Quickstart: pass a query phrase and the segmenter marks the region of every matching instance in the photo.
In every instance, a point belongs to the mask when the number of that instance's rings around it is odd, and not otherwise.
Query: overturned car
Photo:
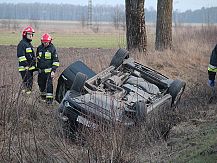
[[[76,61],[63,71],[59,78],[56,93],[56,99],[60,104],[58,112],[62,120],[70,124],[71,128],[75,129],[79,125],[83,125],[89,127],[96,127],[100,124],[122,123],[127,126],[137,125],[137,123],[145,120],[150,111],[164,107],[170,108],[177,105],[185,88],[186,83],[183,81],[170,79],[158,72],[135,61],[129,56],[129,52],[124,49],[119,49],[115,54],[112,59],[109,67],[97,74],[93,71],[81,61]]]

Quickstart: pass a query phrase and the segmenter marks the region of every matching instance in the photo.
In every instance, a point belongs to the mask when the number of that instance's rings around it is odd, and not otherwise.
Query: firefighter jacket
[[[208,70],[209,80],[215,80],[215,76],[217,71],[217,44],[214,49],[212,51],[209,64],[208,66]]]
[[[59,65],[59,63],[58,54],[57,54],[55,46],[51,43],[46,47],[42,44],[39,46],[38,47],[36,52],[37,60],[37,67],[39,70],[39,72],[50,73],[51,71],[55,72]]]
[[[36,60],[34,51],[33,47],[31,43],[31,40],[29,40],[25,38],[23,38],[19,43],[17,47],[17,58],[18,56],[19,65],[18,70],[20,71],[31,70],[35,70],[35,66],[36,62],[35,62]]]

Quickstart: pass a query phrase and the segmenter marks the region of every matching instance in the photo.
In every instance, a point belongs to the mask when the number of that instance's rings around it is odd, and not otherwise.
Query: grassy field
[[[122,28],[116,29],[114,27],[111,23],[99,22],[97,24],[93,24],[91,27],[87,26],[81,26],[81,22],[69,21],[33,21],[33,22],[26,20],[0,20],[0,45],[17,45],[19,41],[22,37],[21,36],[22,31],[26,26],[31,25],[35,30],[35,36],[33,40],[33,46],[38,46],[40,43],[41,34],[46,33],[50,33],[53,38],[53,42],[57,47],[64,48],[72,47],[75,48],[107,48],[122,47],[126,47],[126,41],[125,32]],[[14,24],[19,25],[14,29]],[[7,25],[11,27],[3,27],[7,24]]]
[[[190,134],[186,132],[185,131],[185,135],[181,135],[182,139],[179,139],[178,145],[183,148],[185,147],[185,150],[181,151],[179,155],[176,159],[177,162],[181,162],[198,163],[204,163],[204,162],[208,163],[217,162],[216,150],[217,136],[217,132],[216,127],[217,123],[216,122],[208,121],[200,121],[198,120],[199,125],[196,130],[192,130]],[[186,131],[187,131],[187,127],[188,129],[190,125],[186,127]],[[216,117],[217,116],[213,117],[216,118]]]
[[[125,47],[126,45],[125,40],[125,36],[122,32],[122,34],[111,34],[113,33],[108,34],[96,33],[98,34],[90,33],[91,34],[78,33],[72,34],[74,33],[52,33],[53,41],[53,42],[56,46],[57,47],[66,48],[70,47],[77,48],[113,48],[118,46],[119,47]],[[0,31],[0,45],[17,45],[21,38],[21,34],[19,31],[13,32]],[[34,38],[32,42],[33,46],[38,46],[40,43],[41,31],[39,35],[39,33],[36,33]]]

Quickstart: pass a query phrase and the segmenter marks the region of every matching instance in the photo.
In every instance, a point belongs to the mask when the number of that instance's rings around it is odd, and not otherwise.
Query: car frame
[[[77,61],[73,63],[60,75],[56,92],[56,99],[60,104],[58,110],[59,117],[65,122],[69,124],[70,128],[74,131],[78,128],[79,125],[95,128],[102,124],[105,125],[116,123],[124,124],[124,126],[132,126],[145,121],[149,113],[153,110],[164,108],[172,108],[177,106],[184,91],[186,84],[184,81],[176,79],[176,80],[171,79],[153,69],[139,63],[130,58],[130,53],[124,49],[119,49],[112,58],[109,67],[97,74],[93,71],[81,61]]]

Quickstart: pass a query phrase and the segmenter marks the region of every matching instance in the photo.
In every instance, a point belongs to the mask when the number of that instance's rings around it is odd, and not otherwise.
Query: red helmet
[[[46,33],[42,35],[41,40],[42,42],[46,42],[50,43],[52,41],[52,37],[47,33]]]
[[[28,26],[23,30],[22,35],[22,36],[26,36],[26,33],[31,32],[31,33],[35,33],[33,28],[30,26]]]

